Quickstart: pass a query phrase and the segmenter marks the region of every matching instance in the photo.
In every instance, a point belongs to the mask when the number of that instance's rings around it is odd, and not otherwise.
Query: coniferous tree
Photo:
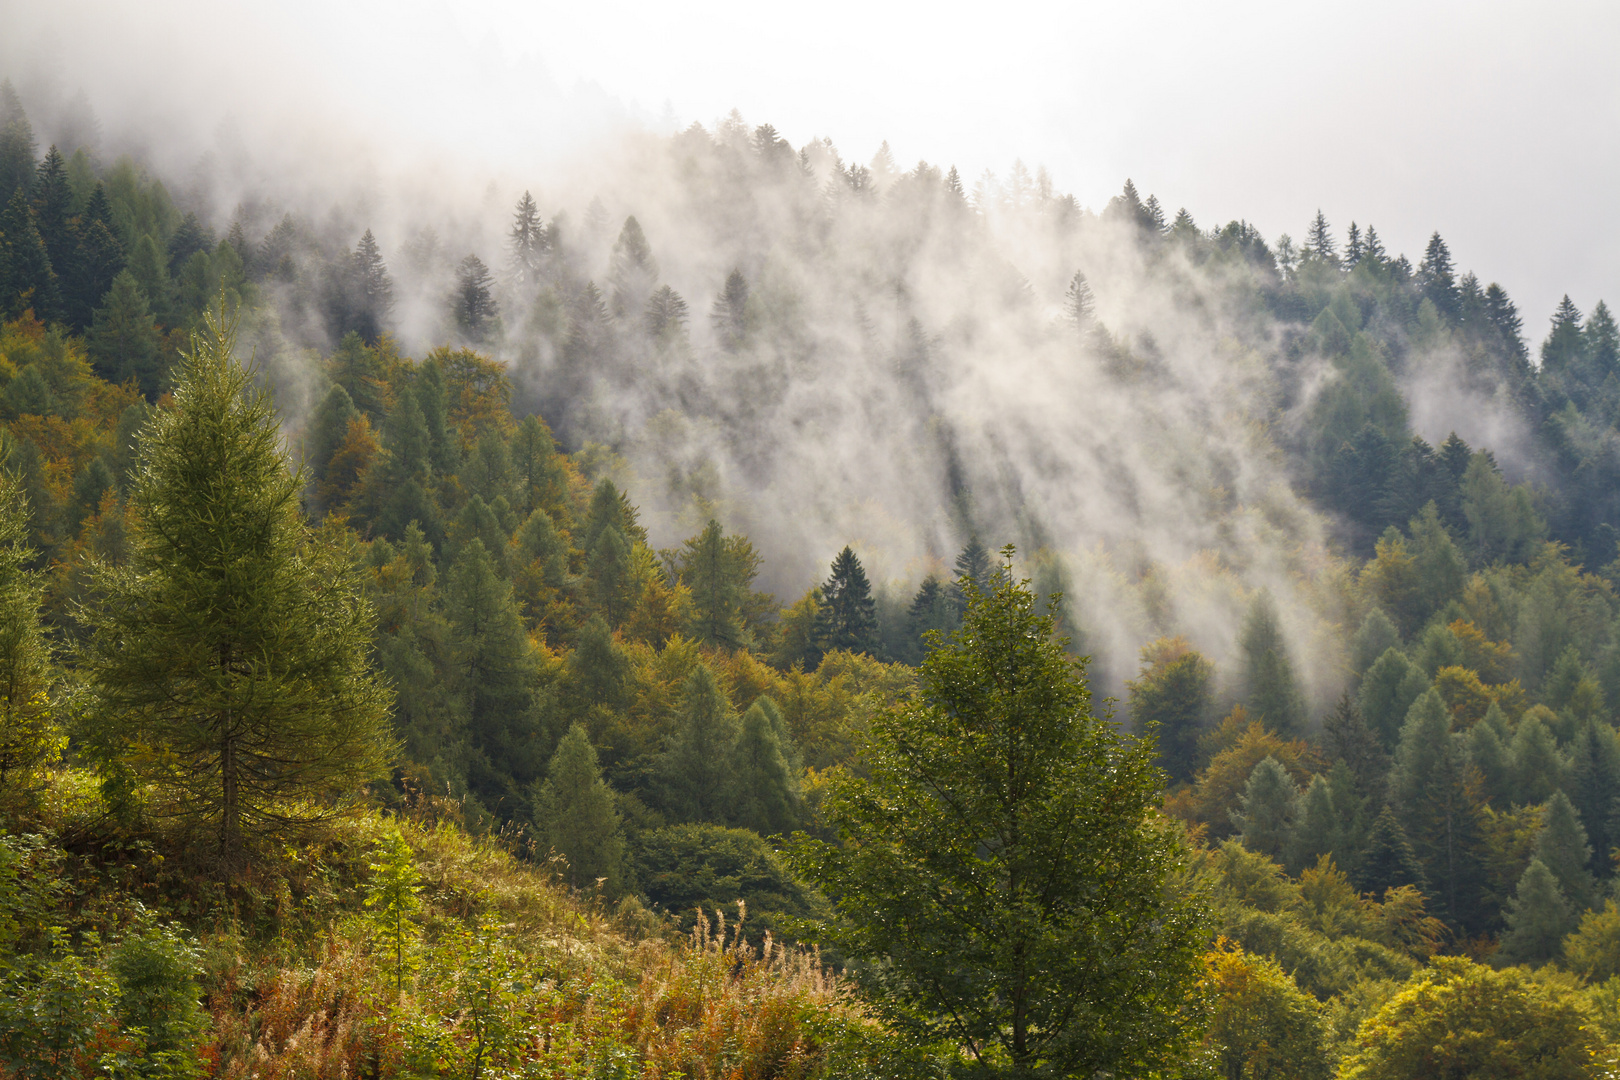
[[[151,235],[145,235],[136,241],[129,254],[126,268],[135,278],[157,322],[161,325],[173,325],[174,285],[163,254],[156,241]]]
[[[1354,700],[1347,690],[1341,696],[1333,711],[1323,720],[1322,750],[1329,760],[1342,764],[1350,771],[1360,796],[1382,801],[1390,759],[1378,736],[1365,722]]]
[[[1337,266],[1338,262],[1336,244],[1331,232],[1331,227],[1320,208],[1307,231],[1307,237],[1304,251],[1307,256],[1313,257],[1329,265]]]
[[[608,279],[611,313],[622,323],[642,319],[657,281],[658,267],[642,229],[634,216],[626,218],[611,255]]]
[[[1395,625],[1381,607],[1374,605],[1368,612],[1352,640],[1352,670],[1358,675],[1363,675],[1391,648],[1400,649],[1400,637]]]
[[[72,279],[78,238],[74,227],[72,190],[67,176],[66,161],[54,144],[39,164],[31,190],[31,206],[37,228],[58,278],[65,281]]]
[[[1536,711],[1529,711],[1521,718],[1510,748],[1511,778],[1514,801],[1522,805],[1535,805],[1545,801],[1564,785],[1565,762],[1552,732]]]
[[[97,515],[105,495],[116,489],[113,473],[101,456],[90,459],[75,478],[64,514],[63,522],[65,537],[72,538],[78,536],[85,521]]]
[[[96,309],[125,265],[123,247],[116,235],[110,202],[103,185],[98,182],[78,220],[76,235],[77,246],[73,260],[73,275],[64,284],[64,299],[71,325],[81,330],[90,325]]]
[[[475,344],[484,342],[493,330],[499,313],[492,289],[492,278],[485,264],[475,254],[468,254],[457,266],[455,288],[451,297],[451,314],[456,327],[465,339]]]
[[[1316,774],[1299,799],[1295,823],[1285,845],[1286,865],[1294,873],[1315,864],[1319,856],[1333,854],[1342,847],[1340,814],[1334,803],[1331,785],[1321,774]]]
[[[1450,320],[1456,320],[1459,307],[1459,295],[1450,252],[1437,230],[1432,235],[1426,247],[1424,257],[1418,268],[1417,282],[1425,298],[1429,299],[1441,315]]]
[[[1598,876],[1608,879],[1613,873],[1612,851],[1620,844],[1620,744],[1612,727],[1600,720],[1584,724],[1573,742],[1570,753],[1571,763],[1566,791],[1586,829],[1593,851],[1590,867]]]
[[[1186,643],[1180,638],[1152,643],[1142,649],[1143,673],[1127,685],[1130,714],[1138,737],[1155,734],[1162,763],[1173,782],[1191,781],[1200,764],[1199,744],[1213,718],[1212,687],[1215,669],[1201,654],[1186,647]]]
[[[1450,733],[1451,717],[1439,692],[1431,688],[1415,701],[1404,725],[1389,780],[1391,802],[1400,811],[1416,854],[1434,890],[1440,910],[1454,923],[1470,926],[1476,918],[1481,881],[1479,811],[1471,790],[1468,762],[1461,743]]]
[[[1083,334],[1093,327],[1095,302],[1092,291],[1083,271],[1077,270],[1070,282],[1065,295],[1064,312],[1065,317],[1076,330]]]
[[[509,583],[499,576],[495,560],[479,538],[472,538],[460,549],[445,578],[445,610],[452,632],[455,687],[465,704],[471,745],[476,755],[469,771],[468,784],[489,809],[509,815],[516,807],[501,800],[515,801],[538,776],[545,759],[534,687],[536,664]]]
[[[51,652],[38,616],[44,584],[40,575],[28,567],[34,554],[29,548],[27,502],[21,483],[13,476],[0,471],[0,795],[7,796],[29,782],[35,769],[58,749],[58,739],[52,717]]]
[[[41,320],[57,319],[61,313],[61,298],[59,284],[44,242],[36,225],[34,215],[22,189],[17,189],[0,216],[0,233],[4,246],[4,259],[0,261],[0,272],[4,272],[4,280],[0,282],[0,314],[14,318],[30,307]]]
[[[1398,743],[1400,731],[1411,705],[1429,686],[1429,681],[1421,669],[1412,664],[1398,648],[1390,647],[1365,674],[1357,694],[1357,708],[1371,729],[1376,732],[1387,749],[1393,750]]]
[[[760,560],[744,537],[726,537],[718,521],[711,519],[701,534],[686,541],[675,559],[678,578],[691,592],[691,616],[687,623],[689,636],[709,646],[733,649],[747,646],[752,638],[745,624],[744,609]]]
[[[1426,893],[1429,886],[1421,865],[1401,824],[1390,806],[1386,804],[1381,810],[1369,835],[1367,845],[1359,864],[1358,887],[1376,897],[1382,897],[1388,889],[1411,885]]]
[[[1239,809],[1231,813],[1233,823],[1239,830],[1244,846],[1250,850],[1282,862],[1284,851],[1291,838],[1298,809],[1300,793],[1286,769],[1273,757],[1268,755],[1259,762],[1251,772],[1239,800]]]
[[[877,627],[875,605],[864,569],[851,548],[847,545],[834,559],[829,577],[820,589],[820,608],[817,627],[818,642],[823,652],[842,649],[871,655],[877,648]]]
[[[35,171],[36,144],[32,128],[19,98],[10,81],[0,79],[0,203],[9,202],[13,194],[19,191],[26,193],[31,184]]]
[[[721,293],[712,306],[710,318],[716,338],[722,349],[728,352],[736,352],[741,349],[746,339],[748,328],[747,305],[749,292],[747,284],[739,269],[734,269],[728,276]]]
[[[1503,744],[1497,725],[1483,719],[1468,731],[1468,751],[1470,763],[1480,777],[1482,793],[1489,802],[1501,809],[1512,804],[1514,788],[1511,776],[1512,766],[1510,750]]]
[[[1298,734],[1303,728],[1305,720],[1304,703],[1295,682],[1286,644],[1283,639],[1269,594],[1261,593],[1256,598],[1245,621],[1241,643],[1244,655],[1243,680],[1245,698],[1250,712],[1273,730],[1286,737]]]
[[[714,676],[706,666],[698,664],[686,682],[677,715],[677,728],[660,760],[658,771],[664,803],[676,820],[715,823],[726,821],[736,800],[735,783],[731,768],[738,739],[738,720]]]
[[[361,415],[343,385],[333,385],[321,402],[305,431],[304,442],[304,463],[317,487],[324,479],[333,456],[343,443],[351,421]]]
[[[188,212],[170,238],[166,252],[168,270],[171,276],[178,278],[183,267],[197,254],[206,255],[216,247],[213,231],[204,225],[194,212]]]
[[[87,351],[98,374],[112,382],[122,384],[132,380],[147,399],[155,398],[162,389],[164,375],[160,357],[162,342],[146,298],[133,274],[124,270],[115,278],[103,304],[95,311],[93,325],[87,337]]]
[[[1535,840],[1534,854],[1548,869],[1557,881],[1563,894],[1570,902],[1577,913],[1594,906],[1597,900],[1597,886],[1588,868],[1592,853],[1587,835],[1576,810],[1564,792],[1560,791],[1553,794],[1546,807],[1542,827]]]
[[[957,612],[946,587],[935,575],[929,575],[923,580],[908,609],[910,636],[915,645],[911,659],[913,663],[920,661],[928,646],[927,634],[937,632],[942,639],[958,626]]]
[[[1356,265],[1360,263],[1365,253],[1365,247],[1358,224],[1352,220],[1347,231],[1345,258],[1344,262],[1347,269],[1354,269]]]
[[[744,714],[732,756],[733,805],[731,818],[735,824],[765,835],[787,835],[799,822],[799,796],[797,778],[792,771],[781,738],[779,717],[773,720],[763,701],[754,703]]]
[[[592,601],[611,627],[618,629],[629,616],[639,598],[640,584],[635,572],[632,548],[618,529],[608,525],[598,533],[587,554],[586,568]]]
[[[1505,964],[1526,964],[1539,967],[1562,956],[1564,939],[1577,928],[1577,917],[1552,874],[1539,858],[1532,858],[1505,910],[1507,929],[1501,938],[1498,961]]]
[[[581,628],[576,637],[575,648],[569,659],[570,675],[576,693],[585,705],[611,709],[624,707],[630,673],[629,662],[614,638],[608,623],[599,615],[592,615]]]
[[[583,726],[575,723],[560,742],[547,767],[546,778],[533,797],[535,823],[549,848],[564,858],[564,877],[573,888],[588,890],[598,885],[606,896],[618,895],[625,889],[625,847],[614,794],[603,779],[597,755]]]
[[[548,246],[548,235],[532,195],[526,189],[515,208],[513,222],[508,232],[509,265],[514,287],[531,287],[538,282],[544,256]]]
[[[369,345],[375,346],[386,330],[388,319],[394,307],[393,283],[371,230],[367,228],[350,257],[350,265],[347,277],[348,293],[348,309],[345,330],[352,329]]]
[[[148,423],[132,499],[129,567],[104,567],[95,574],[97,601],[87,616],[92,633],[79,664],[97,706],[96,742],[108,767],[130,770],[163,795],[168,810],[213,828],[218,853],[227,863],[240,857],[248,828],[268,828],[323,815],[322,795],[346,797],[385,767],[391,752],[388,715],[391,696],[369,667],[373,614],[348,553],[301,523],[296,496],[302,484],[279,449],[280,432],[267,398],[249,373],[234,363],[235,325],[209,312],[182,365],[172,407]]]
[[[980,589],[989,588],[992,567],[989,553],[975,533],[955,561],[953,579],[949,590],[959,619],[967,606],[967,588],[969,584]]]
[[[663,285],[653,291],[647,301],[644,311],[644,321],[648,335],[656,341],[669,345],[684,343],[686,332],[685,326],[688,316],[688,306],[682,297],[668,285]]]
[[[530,415],[523,420],[513,438],[511,452],[516,498],[515,508],[526,517],[539,508],[552,513],[562,512],[566,505],[567,480],[552,433],[538,415]]]

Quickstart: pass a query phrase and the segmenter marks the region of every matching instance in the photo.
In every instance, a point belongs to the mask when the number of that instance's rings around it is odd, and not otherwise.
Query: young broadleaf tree
[[[1054,615],[1038,613],[1030,584],[1012,579],[1010,546],[987,591],[971,586],[964,626],[923,660],[916,699],[875,719],[862,758],[868,776],[846,775],[835,781],[822,807],[843,843],[801,841],[793,854],[798,867],[823,887],[844,919],[824,932],[850,956],[872,961],[871,984],[896,1020],[931,1037],[948,1039],[983,1066],[1032,1076],[1134,1075],[1173,1054],[1191,1025],[1186,1005],[1196,980],[1205,926],[1199,896],[1171,883],[1183,858],[1177,838],[1155,822],[1161,782],[1152,743],[1132,739],[1092,712],[1085,670],[1053,635]]]
[[[374,616],[350,552],[301,520],[298,498],[304,479],[289,466],[268,396],[233,358],[236,322],[226,318],[222,305],[193,337],[178,374],[173,408],[159,411],[147,425],[130,501],[129,564],[97,567],[98,602],[86,613],[93,631],[80,659],[106,745],[158,794],[157,806],[212,830],[222,864],[241,859],[248,829],[272,831],[322,818],[342,798],[385,770],[393,747],[388,718],[391,695],[369,663]]]

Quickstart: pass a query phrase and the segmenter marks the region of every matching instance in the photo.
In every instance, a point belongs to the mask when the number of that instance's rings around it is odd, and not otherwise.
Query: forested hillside
[[[3,1068],[20,1077],[95,1066],[127,1075],[411,1075],[499,1067],[596,1069],[567,1075],[931,1075],[973,1040],[854,1001],[850,987],[888,986],[866,956],[812,850],[861,849],[852,783],[881,783],[896,723],[949,681],[923,661],[1018,581],[1058,605],[1047,634],[1087,661],[1092,708],[1127,733],[1105,756],[1148,741],[1169,890],[1196,909],[1201,974],[1166,1018],[1157,1075],[1417,1077],[1435,1031],[1497,1033],[1453,1048],[1467,1075],[1506,1076],[1537,1055],[1556,1076],[1598,1076],[1620,1047],[1620,596],[1620,333],[1607,306],[1558,305],[1545,332],[1431,238],[1415,266],[1362,222],[1267,240],[1243,220],[1206,228],[1126,185],[1095,213],[1023,168],[968,184],[951,168],[846,163],[826,140],[798,147],[738,119],[632,143],[593,189],[511,193],[511,215],[469,227],[467,207],[317,205],[263,185],[239,190],[83,145],[42,146],[9,82],[0,89],[0,449],[7,486],[0,564],[0,935],[6,942]],[[180,712],[141,694],[200,660],[196,581],[164,567],[230,533],[242,595],[287,597],[240,639],[306,658],[269,698],[231,700],[237,724],[266,733],[216,806],[214,750],[186,746]],[[29,1058],[39,1017],[86,993],[103,1009],[82,1032],[58,1014],[61,1047]],[[826,941],[826,955],[783,951],[783,940]],[[234,435],[187,435],[205,414]],[[188,1004],[151,1006],[155,985]]]

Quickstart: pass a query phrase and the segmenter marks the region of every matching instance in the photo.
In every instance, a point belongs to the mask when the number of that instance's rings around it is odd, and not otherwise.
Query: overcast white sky
[[[958,165],[970,180],[987,168],[1003,173],[1015,158],[1047,167],[1059,187],[1098,209],[1128,175],[1172,210],[1185,205],[1203,226],[1238,217],[1298,238],[1319,205],[1341,234],[1350,220],[1375,223],[1390,248],[1417,258],[1431,229],[1443,232],[1460,267],[1504,284],[1519,303],[1533,344],[1540,340],[1553,304],[1567,290],[1585,312],[1599,296],[1620,302],[1620,2],[1463,3],[1069,2],[1008,5],[829,0],[800,5],[714,0],[684,3],[605,0],[567,5],[496,0],[316,0],[111,3],[92,0],[0,0],[0,69],[22,80],[42,61],[65,63],[64,83],[84,85],[109,130],[133,114],[211,132],[225,116],[344,139],[356,132],[505,174],[559,164],[620,120],[710,122],[737,107],[749,123],[771,122],[796,145],[826,134],[849,159],[867,161],[885,138],[903,167],[919,160]]]

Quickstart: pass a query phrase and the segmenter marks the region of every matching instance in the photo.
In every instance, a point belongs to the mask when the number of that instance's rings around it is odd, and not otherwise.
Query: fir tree
[[[475,254],[468,254],[458,265],[456,271],[456,283],[450,302],[453,322],[463,337],[473,344],[483,343],[493,331],[498,314],[498,305],[492,293],[492,278],[485,264]]]
[[[610,309],[614,317],[622,322],[640,319],[644,313],[657,280],[658,268],[650,247],[637,220],[632,216],[626,219],[611,255],[608,278]]]
[[[513,222],[508,232],[508,247],[510,271],[514,286],[533,286],[538,282],[548,237],[535,201],[526,189],[515,208]]]
[[[0,795],[9,796],[32,779],[34,771],[60,747],[52,716],[52,657],[39,617],[44,581],[28,567],[35,553],[28,546],[27,500],[21,483],[13,476],[0,471]]]
[[[1503,744],[1496,725],[1482,719],[1468,732],[1468,748],[1470,764],[1479,775],[1483,793],[1487,800],[1503,810],[1512,804],[1514,788],[1511,776],[1512,768],[1511,753]]]
[[[1345,258],[1345,266],[1349,269],[1353,269],[1362,259],[1365,253],[1365,248],[1359,227],[1353,220],[1348,227]]]
[[[1606,878],[1613,874],[1612,852],[1620,843],[1620,773],[1620,744],[1612,727],[1600,720],[1584,724],[1571,746],[1571,765],[1566,790],[1585,827],[1594,852],[1590,866],[1600,876]]]
[[[1092,327],[1094,319],[1093,315],[1095,303],[1092,291],[1083,271],[1077,270],[1070,282],[1065,296],[1064,314],[1069,323],[1078,331],[1084,333]]]
[[[1401,643],[1399,634],[1394,624],[1381,607],[1374,605],[1368,612],[1352,640],[1352,670],[1358,675],[1365,674],[1387,650],[1394,648],[1398,650]]]
[[[1532,858],[1506,908],[1507,931],[1502,935],[1497,959],[1502,964],[1526,964],[1537,968],[1562,956],[1563,940],[1576,929],[1577,919],[1554,876],[1539,858]]]
[[[387,321],[394,307],[393,283],[371,230],[367,228],[351,256],[347,278],[348,292],[348,316],[344,330],[353,329],[367,345],[375,346],[386,331]]]
[[[574,724],[560,742],[547,767],[546,778],[534,796],[534,822],[550,849],[564,858],[564,877],[573,888],[588,890],[599,884],[603,893],[611,897],[624,892],[626,864],[624,842],[614,794],[602,778],[598,757],[583,726]]]
[[[0,80],[0,203],[7,203],[18,190],[26,194],[35,173],[36,144],[32,128],[18,96],[9,80]]]
[[[922,582],[907,611],[911,639],[915,644],[912,658],[913,662],[920,660],[928,647],[928,633],[937,633],[941,639],[958,626],[957,614],[947,589],[937,576],[929,575]]]
[[[1161,761],[1173,782],[1190,782],[1201,763],[1199,744],[1213,718],[1213,667],[1201,654],[1188,648],[1180,638],[1155,643],[1142,649],[1143,670],[1139,678],[1127,683],[1130,713],[1137,735],[1145,738],[1151,732],[1157,739]]]
[[[738,738],[738,721],[712,672],[700,663],[686,682],[677,715],[677,728],[659,762],[659,779],[665,805],[676,820],[715,823],[724,823],[736,801],[731,767]]]
[[[749,290],[746,282],[739,269],[734,269],[728,276],[721,293],[712,306],[710,318],[716,338],[722,349],[728,352],[736,352],[741,349],[746,339],[748,328],[747,305]]]
[[[613,709],[625,706],[630,672],[630,663],[613,637],[611,628],[600,615],[592,615],[581,628],[576,637],[574,650],[569,659],[569,672],[574,691],[584,705]]]
[[[1588,868],[1592,853],[1586,831],[1573,804],[1563,792],[1553,794],[1546,807],[1542,827],[1535,840],[1534,854],[1548,869],[1557,881],[1563,894],[1571,903],[1577,913],[1594,906],[1597,900],[1597,886]]]
[[[655,340],[669,344],[685,341],[685,326],[688,316],[688,307],[683,298],[668,285],[663,285],[653,291],[646,304],[644,312],[644,321],[648,335]]]
[[[797,778],[790,769],[789,756],[782,746],[779,715],[774,721],[763,702],[755,702],[744,715],[732,758],[733,807],[732,820],[737,825],[767,836],[788,834],[797,826],[799,819],[799,798]]]
[[[0,280],[0,313],[11,319],[30,307],[41,320],[59,318],[61,311],[61,296],[57,277],[34,219],[34,215],[22,190],[18,188],[0,216],[0,239],[3,243],[3,257],[0,261],[0,273],[4,273],[4,280]]]
[[[343,385],[333,385],[321,402],[305,431],[304,442],[304,464],[317,486],[325,479],[329,464],[344,440],[351,420],[361,416]]]
[[[1470,790],[1468,764],[1462,746],[1450,731],[1451,716],[1437,690],[1430,689],[1415,701],[1408,714],[1390,776],[1390,798],[1408,826],[1413,847],[1446,917],[1460,925],[1470,925],[1476,916],[1480,885],[1478,808]]]
[[[1268,755],[1259,762],[1251,772],[1240,798],[1240,809],[1231,813],[1232,822],[1240,832],[1244,846],[1250,850],[1280,861],[1291,838],[1298,809],[1300,793],[1287,771],[1275,758]]]
[[[92,327],[87,337],[87,351],[98,374],[109,381],[122,384],[133,381],[147,399],[155,398],[163,387],[164,375],[160,358],[162,342],[145,295],[133,274],[126,270],[117,275],[102,305],[96,310]]]
[[[834,559],[829,577],[820,590],[820,609],[817,628],[818,642],[823,652],[841,649],[870,655],[875,651],[877,643],[877,627],[875,605],[864,569],[851,548],[847,546]]]
[[[65,160],[54,144],[39,164],[31,191],[31,203],[36,227],[44,244],[51,263],[59,279],[67,282],[73,278],[75,257],[78,239],[73,220],[73,193],[68,179]]]
[[[173,320],[174,285],[161,250],[152,236],[146,235],[136,241],[130,253],[126,269],[133,275],[147,301],[155,320],[161,325],[171,325]]]
[[[348,554],[325,536],[311,533],[301,520],[296,496],[303,483],[279,450],[280,430],[266,396],[250,373],[234,363],[235,325],[210,312],[183,359],[172,407],[149,422],[131,503],[130,565],[96,572],[97,602],[87,616],[93,633],[79,666],[96,703],[97,735],[105,760],[133,771],[157,792],[172,812],[212,827],[222,861],[240,858],[248,828],[271,828],[326,814],[321,795],[347,796],[385,767],[391,752],[388,716],[391,696],[369,668],[373,614]]]
[[[1376,897],[1382,897],[1388,889],[1412,885],[1425,893],[1429,890],[1427,880],[1405,832],[1391,807],[1386,804],[1375,821],[1359,866],[1358,887]]]
[[[1390,647],[1364,675],[1356,698],[1358,710],[1386,747],[1392,750],[1397,745],[1402,724],[1412,704],[1428,687],[1429,681],[1422,671],[1410,662],[1398,648]]]
[[[1323,721],[1322,751],[1330,761],[1343,764],[1353,775],[1357,789],[1363,797],[1382,800],[1390,759],[1378,737],[1365,722],[1347,689],[1341,696],[1333,711]]]
[[[989,551],[974,534],[959,554],[954,565],[954,573],[950,591],[952,601],[956,607],[958,618],[966,611],[969,585],[982,590],[990,587],[991,562]]]
[[[600,531],[588,551],[586,568],[592,601],[611,627],[618,628],[628,618],[638,599],[640,582],[635,574],[632,549],[622,533],[610,525]]]
[[[1244,655],[1243,682],[1245,699],[1250,711],[1271,729],[1286,737],[1297,735],[1303,729],[1305,718],[1304,704],[1295,682],[1289,657],[1269,594],[1262,592],[1256,598],[1245,621],[1241,643]]]
[[[115,234],[110,203],[103,185],[98,182],[79,218],[73,276],[64,289],[70,324],[81,330],[90,325],[96,309],[125,265],[123,246]]]
[[[116,487],[112,472],[102,457],[98,456],[87,462],[74,481],[64,515],[64,534],[70,538],[79,536],[84,523],[98,514],[104,497]]]
[[[1459,294],[1449,249],[1437,231],[1432,234],[1425,251],[1425,256],[1419,266],[1417,280],[1424,297],[1430,300],[1442,316],[1453,321],[1457,318],[1459,305]]]
[[[1315,864],[1319,856],[1332,854],[1341,847],[1340,814],[1335,806],[1330,784],[1321,774],[1314,775],[1299,800],[1296,821],[1285,848],[1287,856],[1286,863],[1290,870],[1297,873],[1304,868]]]
[[[1331,227],[1320,208],[1307,231],[1307,236],[1304,252],[1309,257],[1313,257],[1329,265],[1338,266],[1336,243],[1331,233]]]
[[[1565,763],[1552,732],[1533,710],[1522,717],[1510,748],[1511,778],[1514,801],[1521,805],[1534,805],[1544,802],[1556,791],[1562,788],[1564,781]]]

